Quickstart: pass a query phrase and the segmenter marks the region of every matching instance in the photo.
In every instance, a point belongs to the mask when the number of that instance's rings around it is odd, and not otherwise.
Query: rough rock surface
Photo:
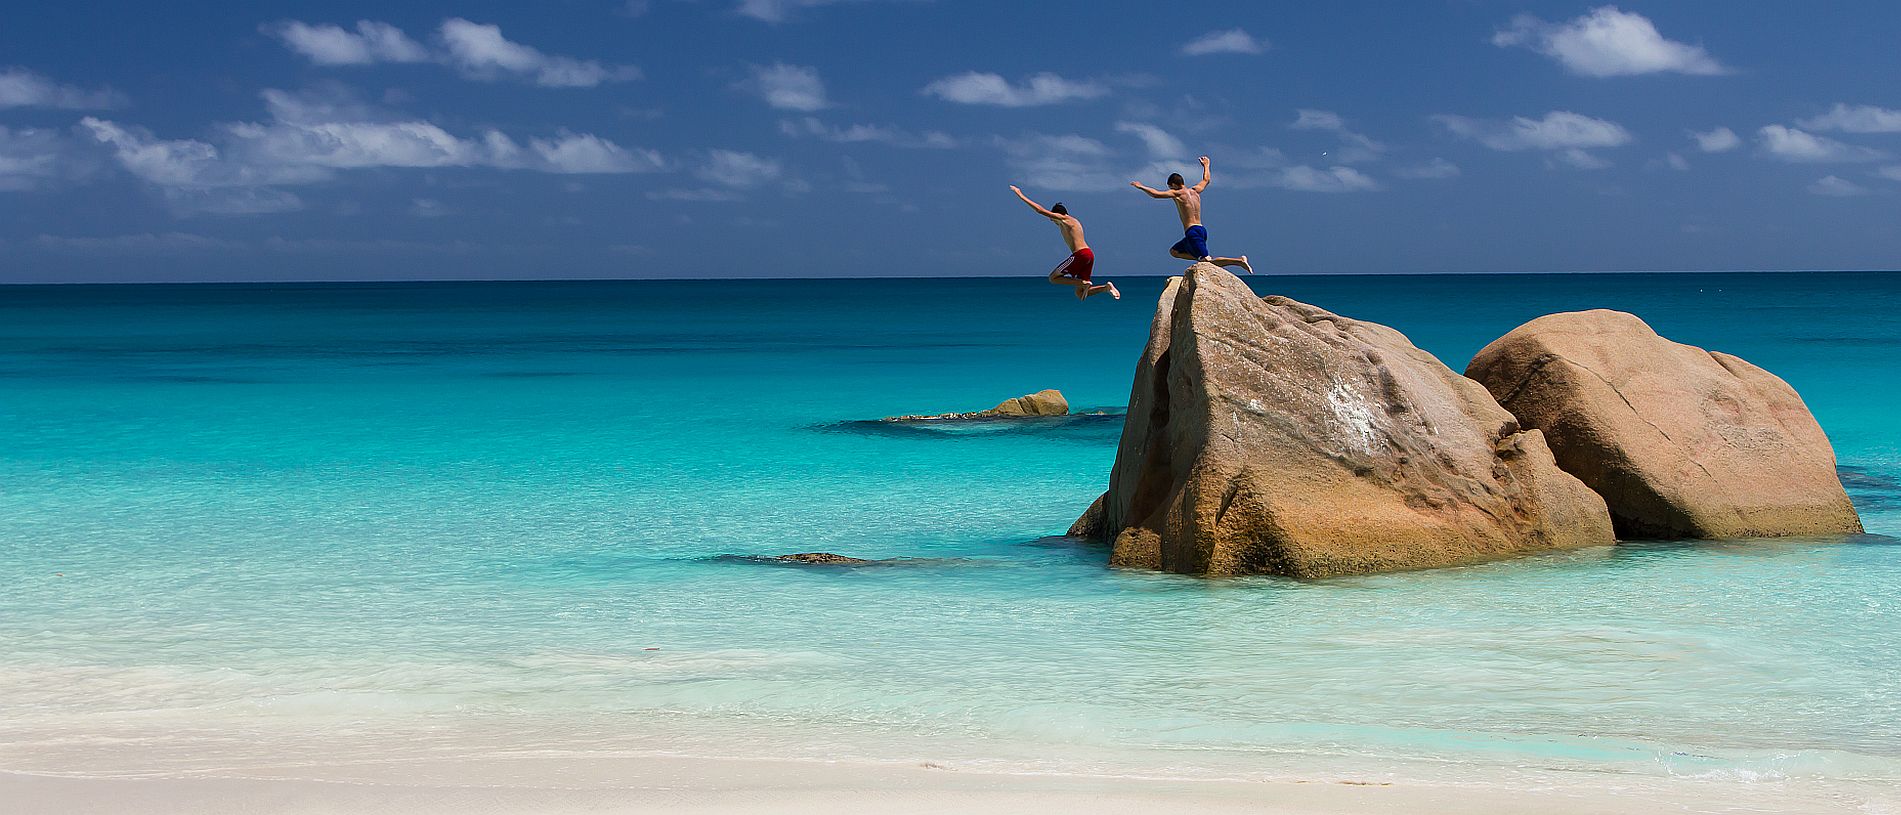
[[[1797,393],[1778,377],[1739,358],[1667,340],[1634,315],[1608,309],[1547,315],[1520,326],[1480,351],[1466,373],[1483,384],[1526,426],[1543,430],[1560,466],[1605,497],[1620,537],[1715,538],[1859,533],[1863,529],[1837,473],[1835,456],[1828,439]]]
[[[1109,489],[1078,521],[1071,534],[1113,541],[1112,564],[1208,575],[1267,573],[1309,578],[1473,563],[1542,551],[1613,543],[1605,503],[1578,480],[1558,470],[1539,432],[1522,430],[1480,385],[1459,375],[1388,327],[1347,319],[1283,297],[1259,298],[1230,272],[1198,263],[1164,289],[1138,369]]]
[[[1061,392],[1054,389],[1046,389],[1035,393],[1008,399],[987,410],[971,412],[888,417],[883,421],[904,422],[1057,416],[1068,415],[1069,405]]]
[[[814,552],[783,555],[775,557],[777,561],[824,565],[864,565],[876,562],[874,561],[824,552]]]
[[[982,414],[994,416],[1061,416],[1069,413],[1069,405],[1061,392],[1054,389],[1046,389],[1035,393],[1006,400]]]

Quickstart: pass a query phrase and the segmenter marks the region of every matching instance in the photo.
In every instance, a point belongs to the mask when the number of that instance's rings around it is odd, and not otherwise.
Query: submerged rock
[[[1069,414],[1069,405],[1061,392],[1054,389],[1046,389],[1035,393],[1008,399],[989,409],[975,412],[896,416],[883,419],[889,422],[905,422],[998,419],[1007,418],[1064,416]]]
[[[1480,385],[1455,373],[1388,327],[1347,319],[1283,297],[1259,298],[1232,274],[1209,264],[1197,264],[1165,287],[1137,371],[1109,489],[1078,521],[1071,534],[1113,541],[1112,564],[1208,575],[1277,574],[1308,578],[1466,564],[1544,551],[1613,543],[1611,524],[1603,500],[1557,467],[1538,430],[1523,431]]]
[[[781,562],[786,562],[825,565],[865,565],[875,563],[876,561],[846,556],[825,552],[791,554],[778,556],[774,559]]]
[[[1830,442],[1797,393],[1778,377],[1737,357],[1667,340],[1633,314],[1604,310],[1551,314],[1520,326],[1478,352],[1466,374],[1485,385],[1524,426],[1543,430],[1560,466],[1605,497],[1620,536],[1627,537],[1700,538],[1853,534],[1863,529],[1843,486]]]

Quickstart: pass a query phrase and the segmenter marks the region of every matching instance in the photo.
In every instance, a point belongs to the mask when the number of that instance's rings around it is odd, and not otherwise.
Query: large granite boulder
[[[1605,497],[1620,536],[1628,538],[1718,538],[1859,533],[1862,525],[1840,481],[1830,442],[1797,393],[1778,377],[1741,359],[1664,339],[1634,314],[1605,310],[1552,314],[1526,323],[1487,346],[1472,360],[1466,374],[1484,384],[1524,426],[1543,430],[1560,466]]]
[[[1137,371],[1109,489],[1078,521],[1073,534],[1113,541],[1112,564],[1206,575],[1277,574],[1308,578],[1467,564],[1544,551],[1613,543],[1612,526],[1602,499],[1557,467],[1539,431],[1523,431],[1480,385],[1455,373],[1388,327],[1347,319],[1283,297],[1259,298],[1231,273],[1204,262],[1166,285]]]

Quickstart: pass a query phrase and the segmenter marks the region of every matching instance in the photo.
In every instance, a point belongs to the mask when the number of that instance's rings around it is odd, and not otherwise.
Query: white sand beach
[[[1901,811],[1901,797],[1888,790],[1807,789],[1783,785],[1684,781],[1670,785],[1613,779],[1594,784],[1532,789],[1386,784],[1337,779],[1302,782],[1243,782],[997,774],[928,765],[882,765],[644,757],[612,758],[525,755],[501,760],[289,767],[279,774],[256,770],[226,776],[208,772],[187,777],[98,777],[0,772],[0,800],[16,815],[115,813],[369,813],[403,815],[446,813],[823,813],[827,815],[854,813],[1252,813],[1350,815],[1361,813],[1539,813],[1543,815],[1648,815],[1652,813],[1885,813]]]

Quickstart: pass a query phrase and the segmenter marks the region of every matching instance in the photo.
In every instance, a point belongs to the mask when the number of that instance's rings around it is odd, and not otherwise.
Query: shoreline
[[[427,815],[470,812],[601,813],[680,812],[764,813],[1008,812],[1067,813],[1285,813],[1289,815],[1357,815],[1361,813],[1540,813],[1544,815],[1645,815],[1659,811],[1696,812],[1881,813],[1901,804],[1880,790],[1805,789],[1798,785],[1675,780],[1652,789],[1608,778],[1601,784],[1517,788],[1382,782],[1193,780],[969,771],[923,762],[913,765],[805,761],[549,754],[538,750],[500,759],[427,758],[415,762],[311,765],[225,774],[215,771],[179,775],[97,776],[0,770],[0,797],[21,814],[138,811],[142,813],[365,812]]]

